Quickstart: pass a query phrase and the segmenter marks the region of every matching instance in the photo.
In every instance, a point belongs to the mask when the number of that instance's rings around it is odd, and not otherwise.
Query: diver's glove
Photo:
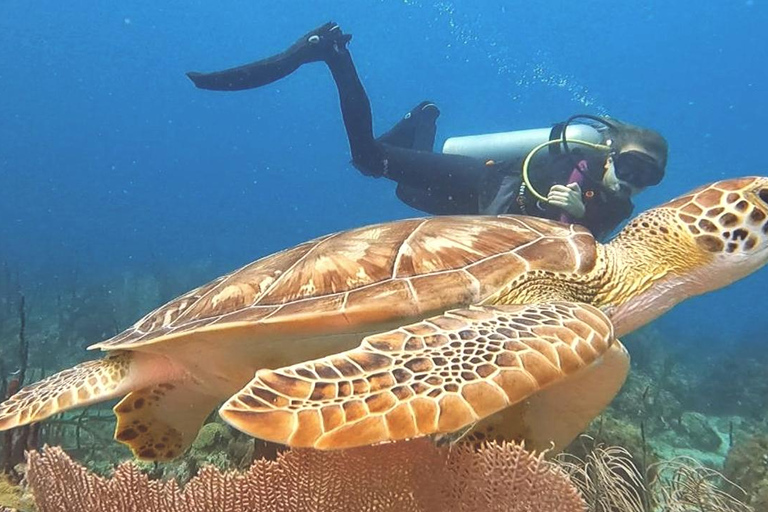
[[[211,73],[188,72],[187,75],[197,87],[202,89],[232,91],[256,88],[273,82],[290,74],[303,64],[307,63],[327,60],[336,54],[344,51],[352,36],[348,34],[344,34],[336,22],[329,22],[304,35],[285,51],[274,56],[241,66]]]

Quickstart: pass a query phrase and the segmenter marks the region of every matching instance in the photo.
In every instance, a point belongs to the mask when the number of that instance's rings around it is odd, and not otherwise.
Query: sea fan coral
[[[744,491],[717,471],[703,466],[697,461],[688,457],[679,457],[674,459],[658,463],[651,468],[656,476],[651,485],[655,491],[654,496],[661,510],[672,512],[704,511],[709,512],[752,512],[754,509],[732,495],[727,493],[720,489],[724,484],[741,497],[746,496]]]
[[[583,512],[587,508],[579,492],[558,467],[514,444],[490,444],[475,450],[465,445],[439,449],[426,439],[334,452],[295,450],[283,453],[274,461],[258,460],[246,472],[223,472],[211,467],[204,468],[182,489],[173,481],[152,481],[131,462],[120,465],[110,479],[96,476],[68,457],[59,447],[47,447],[43,452],[30,452],[27,478],[40,512],[119,512],[134,510],[143,512],[270,511],[444,511]]]
[[[600,512],[606,511],[641,512],[645,510],[642,495],[645,491],[640,474],[633,462],[629,451],[617,446],[606,447],[593,442],[593,446],[583,460],[570,454],[561,454],[555,459],[561,468],[566,471],[585,497],[591,511]],[[588,435],[583,437],[589,439]]]

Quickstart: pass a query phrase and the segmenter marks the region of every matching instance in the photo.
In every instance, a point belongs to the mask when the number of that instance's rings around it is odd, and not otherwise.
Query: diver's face
[[[620,179],[616,175],[616,170],[613,157],[609,156],[606,161],[605,166],[605,170],[602,181],[603,185],[608,189],[617,192],[624,190],[629,193],[631,197],[641,192],[645,188],[638,187],[630,183]]]
[[[613,173],[616,179],[630,187],[634,195],[642,190],[647,186],[657,184],[663,176],[663,170],[660,166],[657,159],[650,154],[643,148],[637,144],[627,143],[621,149],[619,153],[612,153]]]

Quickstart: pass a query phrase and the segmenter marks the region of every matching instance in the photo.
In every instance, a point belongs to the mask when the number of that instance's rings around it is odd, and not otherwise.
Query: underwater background
[[[190,279],[190,286],[262,256],[318,235],[363,224],[420,215],[396,200],[393,183],[364,177],[352,168],[333,81],[323,63],[308,65],[286,79],[259,90],[224,93],[197,90],[184,75],[187,70],[210,71],[255,60],[282,50],[310,29],[332,18],[354,37],[350,47],[372,103],[376,133],[383,133],[417,102],[428,97],[441,107],[436,148],[449,136],[549,126],[575,113],[606,114],[659,130],[671,144],[666,180],[637,197],[638,212],[701,184],[726,177],[765,173],[765,88],[768,69],[762,56],[768,6],[758,0],[707,2],[624,2],[592,1],[544,4],[526,2],[330,1],[296,2],[241,1],[83,2],[66,6],[56,1],[7,1],[0,7],[0,258],[23,274],[26,288],[62,286],[73,275],[98,283],[122,273],[206,263],[205,275]],[[718,293],[687,302],[659,322],[677,331],[679,344],[717,331],[725,344],[766,332],[759,299],[768,284],[767,271]]]
[[[30,365],[53,371],[90,356],[81,349],[114,334],[168,299],[260,257],[326,233],[371,223],[422,215],[404,205],[394,196],[394,183],[365,177],[352,167],[333,80],[323,63],[307,65],[284,80],[257,90],[226,93],[197,90],[185,76],[186,71],[212,71],[253,61],[283,50],[309,30],[331,19],[354,37],[349,47],[372,103],[375,133],[382,134],[416,103],[429,98],[441,108],[436,150],[447,137],[550,126],[576,113],[605,114],[660,131],[671,144],[665,181],[636,198],[638,212],[702,184],[729,177],[767,174],[765,121],[768,117],[765,34],[768,29],[768,5],[760,0],[701,2],[519,2],[500,1],[189,1],[75,2],[6,0],[0,4],[0,347],[10,368],[16,337],[14,293],[23,291],[29,317]],[[727,288],[683,303],[626,343],[646,380],[633,383],[615,406],[628,417],[651,385],[666,382],[676,397],[657,396],[675,418],[697,413],[722,438],[746,417],[745,436],[766,429],[768,345],[767,269]],[[729,447],[708,443],[721,465]],[[706,453],[706,442],[695,447]]]

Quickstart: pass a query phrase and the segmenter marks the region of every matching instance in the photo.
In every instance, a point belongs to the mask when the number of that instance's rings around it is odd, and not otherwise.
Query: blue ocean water
[[[428,97],[441,107],[437,147],[449,136],[548,126],[575,113],[607,114],[661,131],[671,144],[667,177],[662,184],[638,197],[638,210],[657,204],[705,182],[741,175],[768,174],[764,160],[767,72],[763,56],[768,6],[759,0],[708,2],[612,2],[597,0],[563,3],[484,1],[206,1],[62,2],[8,0],[0,4],[0,260],[21,271],[26,288],[42,287],[73,272],[96,282],[130,271],[139,273],[152,266],[182,266],[208,260],[210,278],[267,254],[326,232],[420,214],[397,201],[392,183],[363,177],[351,167],[334,84],[322,63],[305,66],[291,77],[259,90],[223,94],[198,90],[183,75],[188,70],[209,71],[244,63],[280,51],[310,29],[332,18],[354,37],[350,47],[373,104],[376,133],[384,132],[417,102]],[[764,340],[766,321],[762,299],[768,284],[768,269],[726,290],[687,302],[660,320],[660,326],[691,344],[702,338],[719,343]]]

